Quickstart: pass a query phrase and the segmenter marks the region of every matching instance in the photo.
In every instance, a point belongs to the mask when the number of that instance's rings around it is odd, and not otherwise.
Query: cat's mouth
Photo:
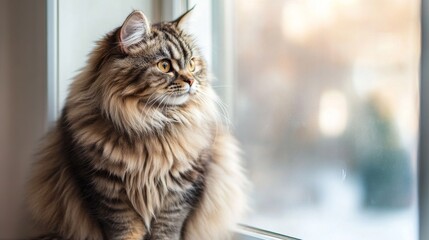
[[[179,92],[173,95],[169,95],[165,100],[166,104],[171,105],[181,105],[188,101],[190,97],[196,93],[196,88],[194,87],[188,87],[186,90]]]
[[[178,95],[176,95],[168,96],[165,101],[167,105],[181,105],[188,101],[190,97],[190,93],[189,91]]]
[[[154,100],[150,101],[150,100],[145,102],[145,104],[150,106],[153,107],[174,106],[182,105],[183,104],[187,102],[190,98],[197,93],[197,89],[194,87],[187,87],[189,88],[181,89],[176,89],[176,91],[172,93],[165,93],[162,95],[158,95]]]

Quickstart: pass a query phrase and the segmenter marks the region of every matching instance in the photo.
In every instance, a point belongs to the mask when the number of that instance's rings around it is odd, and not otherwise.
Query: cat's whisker
[[[154,107],[153,111],[154,111],[158,110],[162,100],[164,99],[164,95],[160,95],[162,96],[159,96],[155,99],[157,100],[153,102],[156,103],[158,104]],[[155,126],[154,121],[155,121],[154,117],[151,117],[150,120],[152,126]]]
[[[221,101],[220,100],[216,100],[215,103],[219,105],[217,106],[220,106],[222,112],[224,117],[224,121],[225,120],[227,124],[226,124],[228,128],[231,124],[231,119],[229,115],[228,107]]]
[[[148,99],[147,99],[145,104],[148,105],[152,103],[152,102],[156,100],[156,98],[151,98],[154,96],[156,97],[156,92],[155,92],[151,93],[151,94]]]
[[[211,100],[218,105],[219,109],[221,110],[220,114],[222,115],[223,119],[226,123],[226,125],[228,128],[231,123],[229,115],[227,106],[217,97],[211,96],[207,94],[203,94],[201,91],[201,96],[207,98],[209,98],[205,101],[210,101]]]
[[[166,100],[170,97],[166,94],[167,95],[163,95],[163,96],[160,100],[158,106],[156,107],[161,109],[161,111],[164,111],[165,107],[167,103],[168,102],[164,100]]]
[[[155,111],[156,110],[152,107],[157,103],[158,103],[157,107],[158,105],[159,107],[159,99],[163,97],[163,95],[159,96],[155,95],[157,93],[154,93],[150,96],[154,95],[154,98],[151,100],[153,100],[151,104],[147,107],[147,110],[145,115],[143,119],[143,123],[146,123],[146,120],[149,115],[153,115],[148,113],[150,110],[153,114],[153,111]],[[154,119],[153,121],[153,119],[154,118],[151,118],[150,121],[153,126]]]
[[[205,97],[205,93],[204,95],[201,91],[200,94],[197,94],[200,101],[205,102],[203,103],[209,104],[209,99]],[[215,128],[214,138],[216,139],[220,131],[219,130],[221,123],[216,123],[215,126],[216,130]],[[216,121],[218,121],[217,119]]]
[[[229,115],[228,108],[219,98],[216,97],[211,99],[220,107],[223,114],[226,119],[228,124],[230,124],[230,119]]]
[[[233,85],[211,85],[212,88],[229,88],[233,87]]]
[[[167,106],[168,102],[164,100],[167,100],[169,96],[167,95],[161,100],[161,104],[164,104],[162,105],[161,105],[161,109],[164,113],[164,111]]]
[[[203,103],[208,105],[209,103],[208,99],[205,98],[203,93],[200,91],[198,92],[200,93],[195,95],[198,99],[200,101]],[[219,132],[219,128],[220,124],[216,123],[215,125],[216,129],[214,134],[214,138],[216,138],[217,137]]]

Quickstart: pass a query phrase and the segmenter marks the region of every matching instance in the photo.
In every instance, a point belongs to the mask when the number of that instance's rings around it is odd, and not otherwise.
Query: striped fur
[[[141,12],[133,12],[123,26],[106,35],[91,54],[87,66],[74,80],[62,114],[55,127],[46,137],[34,168],[30,184],[29,205],[37,222],[56,238],[84,240],[115,239],[176,239],[195,240],[228,239],[232,228],[246,205],[243,191],[245,183],[235,141],[223,125],[216,106],[217,98],[207,78],[206,64],[192,38],[180,29],[178,22],[167,22],[150,25]],[[171,72],[162,73],[156,63],[167,58],[171,64]],[[195,62],[195,69],[192,73],[187,66],[191,60]],[[133,27],[139,19],[146,22]]]

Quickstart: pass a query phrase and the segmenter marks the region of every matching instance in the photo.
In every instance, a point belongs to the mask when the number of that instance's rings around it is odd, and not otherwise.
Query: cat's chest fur
[[[202,179],[205,171],[205,166],[209,159],[207,151],[211,137],[190,129],[180,129],[176,128],[159,134],[149,136],[136,144],[135,152],[129,152],[129,156],[121,160],[125,163],[126,169],[124,180],[124,185],[128,198],[135,209],[142,217],[147,224],[165,205],[176,204],[174,201],[180,202],[184,199],[191,199],[195,197],[194,189],[196,184]]]
[[[202,181],[206,165],[210,158],[208,149],[213,138],[203,126],[172,125],[161,132],[149,134],[143,137],[131,139],[125,135],[118,134],[99,124],[95,123],[85,128],[76,129],[73,134],[79,144],[93,149],[87,152],[87,161],[94,169],[108,172],[122,179],[122,183],[112,188],[99,189],[115,198],[123,189],[124,194],[136,212],[140,215],[147,226],[156,214],[167,204],[171,204],[172,201],[181,201],[185,199],[191,199],[195,197],[195,185]],[[98,187],[96,182],[94,188]]]

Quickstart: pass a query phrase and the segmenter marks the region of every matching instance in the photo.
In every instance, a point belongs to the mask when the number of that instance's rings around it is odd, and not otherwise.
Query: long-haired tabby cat
[[[244,177],[239,160],[235,141],[223,125],[216,106],[216,96],[207,77],[206,63],[191,37],[181,29],[186,13],[174,21],[150,24],[142,12],[134,10],[122,25],[105,36],[91,54],[87,65],[74,81],[61,116],[55,127],[46,137],[43,148],[36,163],[30,183],[29,203],[35,219],[51,234],[61,239],[79,240],[118,239],[178,239],[193,240],[228,239],[232,228],[245,205],[243,190]]]

